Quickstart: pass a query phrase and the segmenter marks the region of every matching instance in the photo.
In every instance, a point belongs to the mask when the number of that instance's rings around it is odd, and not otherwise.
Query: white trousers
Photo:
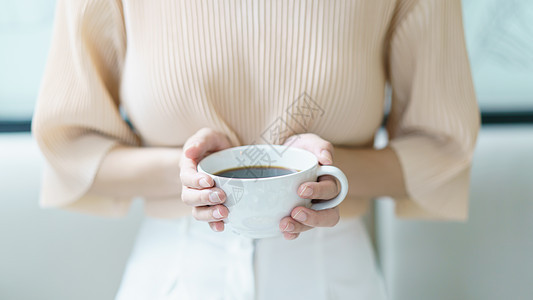
[[[318,228],[302,233],[298,239],[286,242],[282,237],[258,240],[244,238],[227,231],[220,233],[212,232],[207,224],[187,217],[177,220],[146,219],[141,228],[137,241],[130,258],[116,299],[121,300],[169,299],[192,300],[273,300],[296,299],[318,300],[327,299],[348,299],[379,300],[386,299],[384,286],[376,266],[373,250],[365,229],[360,219],[344,219],[334,228]]]

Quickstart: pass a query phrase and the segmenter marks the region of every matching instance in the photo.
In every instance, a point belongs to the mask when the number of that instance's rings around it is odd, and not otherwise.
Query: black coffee
[[[231,178],[239,178],[243,179],[252,178],[262,178],[273,177],[291,174],[297,172],[297,170],[290,169],[281,167],[265,166],[249,166],[247,167],[241,167],[223,170],[216,173],[214,175]]]

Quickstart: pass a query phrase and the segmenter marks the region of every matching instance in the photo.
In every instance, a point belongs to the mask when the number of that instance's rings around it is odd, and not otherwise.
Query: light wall
[[[533,126],[483,127],[479,139],[472,171],[470,219],[467,223],[428,222],[399,220],[394,217],[392,202],[380,201],[375,219],[377,238],[383,272],[392,300],[498,300],[502,299],[529,300],[533,292],[533,262],[531,256],[533,246]],[[76,300],[93,299],[112,299],[118,287],[123,270],[142,218],[140,202],[134,205],[129,216],[122,219],[109,219],[56,210],[41,210],[37,204],[39,182],[43,162],[35,144],[28,134],[0,134],[0,295],[0,299],[32,300],[37,299]]]
[[[482,129],[475,154],[471,176],[470,210],[468,223],[409,221],[396,219],[393,214],[393,204],[389,201],[382,201],[378,204],[377,219],[378,243],[383,271],[392,300],[530,300],[533,294],[533,191],[533,126],[489,126]]]
[[[140,203],[136,203],[128,217],[121,219],[110,219],[90,216],[53,209],[43,210],[38,207],[38,194],[43,161],[34,142],[28,134],[0,134],[0,299],[11,300],[34,300],[38,299],[63,300],[99,300],[112,299],[115,293],[142,217]]]

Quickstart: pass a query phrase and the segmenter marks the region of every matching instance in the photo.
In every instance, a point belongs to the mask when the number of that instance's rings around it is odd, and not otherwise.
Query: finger
[[[301,148],[309,151],[315,154],[320,164],[325,165],[331,165],[333,162],[333,153],[334,149],[333,145],[329,142],[323,139],[319,136],[315,134],[307,133],[308,134],[303,134],[292,136],[283,144]]]
[[[221,205],[214,206],[203,206],[193,207],[192,211],[192,215],[196,220],[209,222],[220,221],[228,216],[228,210],[225,206]]]
[[[287,233],[299,233],[312,229],[313,227],[308,226],[301,223],[297,221],[290,217],[284,217],[280,222],[280,223],[279,227],[282,232]]]
[[[291,217],[297,221],[305,225],[313,227],[330,227],[335,226],[339,222],[340,218],[339,211],[338,207],[317,211],[308,208],[302,207],[297,207],[291,211]]]
[[[339,193],[337,183],[334,177],[329,175],[325,175],[320,177],[318,182],[306,182],[299,186],[298,191],[298,195],[303,198],[310,199],[315,199],[328,200],[334,198]]]
[[[184,146],[184,152],[185,156],[194,160],[198,160],[202,158],[206,153],[210,152],[214,152],[219,151],[231,147],[231,144],[227,136],[222,133],[209,128],[203,128],[195,134],[188,139]]]
[[[292,240],[296,239],[299,235],[299,233],[283,233],[284,238],[287,240]]]
[[[180,177],[181,183],[185,186],[196,189],[203,189],[208,188],[214,186],[214,182],[212,178],[206,174],[198,172],[196,168],[197,164],[191,159],[182,156],[180,163]]]
[[[225,195],[224,191],[218,188],[204,189],[200,190],[187,187],[183,187],[181,196],[184,203],[190,206],[197,206],[214,205],[223,203],[226,199],[226,195]]]
[[[315,155],[317,155],[318,160],[321,165],[332,165],[333,163],[333,154],[332,156],[333,150],[324,149],[320,149],[315,151]],[[321,154],[316,154],[319,152]],[[332,144],[327,143],[330,145]]]
[[[212,230],[216,232],[220,232],[224,231],[224,222],[220,221],[215,221],[217,222],[210,222],[208,223]]]

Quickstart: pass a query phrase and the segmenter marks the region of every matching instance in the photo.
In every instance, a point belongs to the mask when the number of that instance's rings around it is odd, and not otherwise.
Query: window
[[[481,109],[486,112],[505,111],[522,111],[527,110],[533,112],[533,1],[529,0],[463,0],[463,15],[466,39],[475,86]]]
[[[0,0],[0,105],[0,120],[29,120],[32,114],[49,46],[49,42],[51,35],[55,0]]]
[[[533,123],[533,0],[463,0],[463,13],[466,37],[475,85],[481,108],[485,115],[496,114],[504,115],[513,112],[525,112],[526,119]],[[0,131],[9,131],[16,124],[24,124],[24,130],[28,130],[49,46],[53,20],[55,0],[0,0],[0,127]]]

